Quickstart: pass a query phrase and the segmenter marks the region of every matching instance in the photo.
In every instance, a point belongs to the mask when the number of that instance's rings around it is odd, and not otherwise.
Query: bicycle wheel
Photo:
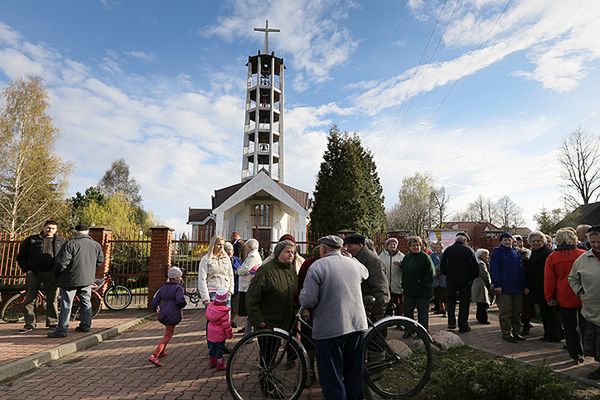
[[[228,359],[226,374],[227,385],[230,393],[236,400],[261,398],[278,399],[298,399],[304,387],[307,377],[307,363],[304,349],[294,339],[290,339],[288,333],[284,331],[266,330],[259,330],[237,343]]]
[[[126,309],[130,304],[132,300],[132,294],[129,288],[119,285],[109,287],[104,294],[104,302],[110,310],[118,311]]]
[[[4,305],[0,313],[3,321],[10,323],[20,322],[24,321],[24,315],[23,311],[26,298],[26,292],[21,292],[11,297]]]
[[[382,397],[404,398],[412,396],[419,392],[426,384],[431,374],[433,365],[431,345],[431,340],[425,329],[414,321],[403,317],[390,317],[382,320],[367,332],[364,345],[365,349],[365,380],[369,388]]]

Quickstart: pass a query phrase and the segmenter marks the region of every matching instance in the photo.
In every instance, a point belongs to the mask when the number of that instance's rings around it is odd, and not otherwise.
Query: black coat
[[[22,241],[17,257],[17,261],[20,268],[24,273],[31,271],[36,274],[42,272],[52,271],[55,259],[65,242],[65,239],[57,235],[52,238],[52,252],[51,254],[43,252],[43,247],[44,237],[41,233],[39,234],[29,236]]]
[[[542,248],[532,251],[530,258],[524,261],[524,265],[529,285],[530,294],[529,295],[531,300],[536,303],[540,303],[545,302],[544,287],[544,272],[546,259],[553,251],[546,244]]]
[[[389,284],[385,271],[385,266],[377,254],[364,246],[358,253],[355,258],[366,267],[369,273],[369,277],[361,283],[362,296],[374,296],[376,300],[371,309],[373,319],[377,320],[384,317],[386,306],[390,299]]]
[[[462,286],[470,284],[473,280],[479,276],[479,266],[472,249],[462,242],[456,242],[450,246],[443,252],[440,263],[440,270],[442,274],[446,275],[447,279],[447,284],[458,286]]]
[[[89,236],[85,235],[80,235],[68,241],[62,248],[57,257],[54,270],[58,275],[58,286],[62,288],[71,288],[88,286],[94,283],[96,272],[96,267],[103,264],[104,258],[101,246]]]

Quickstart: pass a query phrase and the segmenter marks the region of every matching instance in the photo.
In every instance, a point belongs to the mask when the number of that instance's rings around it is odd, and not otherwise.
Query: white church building
[[[263,51],[248,58],[247,69],[247,84],[241,178],[241,182],[224,188],[215,190],[212,199],[211,208],[189,208],[188,224],[192,225],[192,240],[208,240],[217,233],[228,238],[232,232],[238,231],[243,239],[256,238],[263,248],[270,248],[270,243],[275,241],[284,234],[292,233],[298,241],[305,241],[311,203],[308,193],[284,184],[284,76],[285,66],[283,58],[276,57],[274,51],[269,55],[268,42],[268,33],[280,31],[268,27],[268,20],[265,28],[254,28],[265,34]]]

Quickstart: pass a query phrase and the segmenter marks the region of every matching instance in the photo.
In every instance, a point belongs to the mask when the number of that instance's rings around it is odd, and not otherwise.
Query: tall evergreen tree
[[[343,229],[353,229],[367,235],[372,235],[383,230],[385,226],[385,217],[383,192],[371,152],[364,148],[358,135],[341,132],[334,124],[329,131],[327,148],[318,175],[314,195],[314,203],[311,215],[311,226],[313,231],[319,233],[333,233]]]
[[[26,232],[38,229],[45,220],[51,218],[58,219],[68,211],[64,199],[70,166],[54,153],[54,149],[59,133],[47,112],[48,106],[47,93],[39,78],[32,77],[25,80],[18,79],[12,82],[4,91],[4,106],[0,112],[0,229],[12,233]]]

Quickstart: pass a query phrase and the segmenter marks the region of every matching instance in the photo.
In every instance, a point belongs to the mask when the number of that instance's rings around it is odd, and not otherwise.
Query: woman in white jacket
[[[198,280],[198,288],[201,299],[205,306],[213,300],[217,289],[222,288],[227,289],[231,297],[234,291],[234,279],[231,261],[224,249],[225,239],[221,236],[214,236],[209,243],[208,252],[201,260],[199,265]]]
[[[245,297],[249,286],[252,279],[257,270],[262,265],[262,259],[258,250],[259,248],[259,244],[257,240],[252,238],[246,241],[244,248],[245,259],[241,266],[237,269],[236,273],[239,277],[239,285],[238,290],[239,294],[238,315],[247,317],[247,313]],[[252,330],[252,326],[247,318],[245,327],[237,333],[245,332],[245,336],[249,335]]]

